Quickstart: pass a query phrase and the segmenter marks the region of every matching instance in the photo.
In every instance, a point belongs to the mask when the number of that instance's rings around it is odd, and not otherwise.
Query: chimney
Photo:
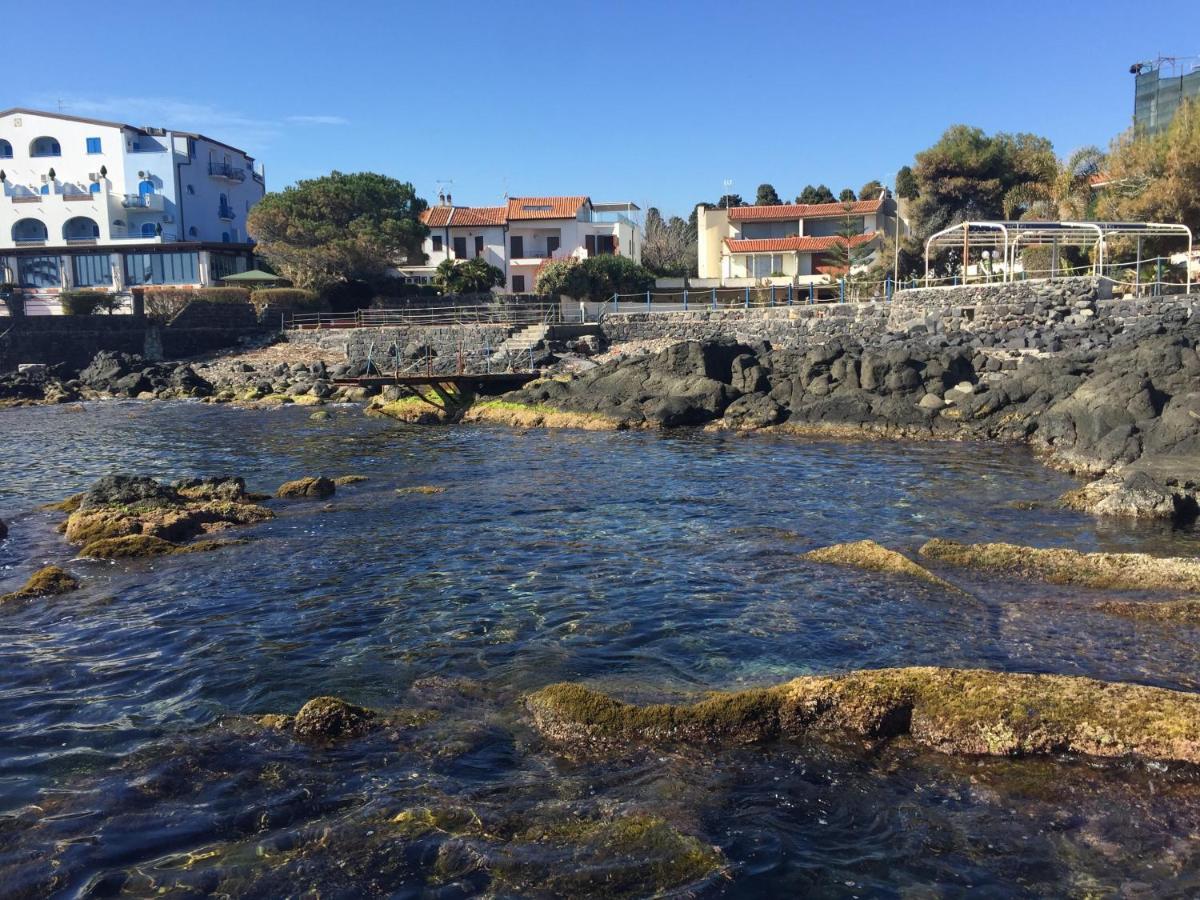
[[[450,193],[446,193],[446,201],[447,205],[452,205],[452,197]]]

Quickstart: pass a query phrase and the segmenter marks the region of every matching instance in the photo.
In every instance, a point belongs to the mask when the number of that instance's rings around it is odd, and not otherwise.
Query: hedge
[[[250,291],[244,288],[232,287],[190,288],[153,287],[143,289],[146,314],[155,318],[168,319],[172,317],[193,301],[229,304],[248,303],[250,299]]]
[[[111,293],[91,290],[63,291],[59,296],[63,315],[78,316],[84,316],[91,315],[101,308],[110,313],[118,303],[117,298]]]
[[[268,307],[285,310],[308,309],[317,307],[320,303],[320,297],[316,292],[294,288],[264,288],[253,291],[250,296],[250,301],[254,306],[260,312]]]

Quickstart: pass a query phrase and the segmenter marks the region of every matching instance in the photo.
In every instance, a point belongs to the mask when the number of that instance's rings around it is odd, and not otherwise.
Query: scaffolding
[[[968,221],[943,229],[930,237],[925,244],[925,284],[931,286],[930,255],[935,250],[957,250],[962,252],[962,273],[964,284],[968,279],[972,248],[985,253],[994,270],[999,265],[1000,281],[1014,281],[1019,251],[1032,246],[1051,246],[1056,263],[1060,247],[1081,247],[1092,251],[1091,275],[1100,276],[1104,274],[1109,242],[1117,238],[1128,238],[1136,241],[1138,269],[1142,263],[1142,246],[1145,238],[1186,237],[1187,249],[1185,270],[1186,290],[1190,292],[1193,237],[1190,228],[1182,224],[1127,222]],[[1052,268],[1050,278],[1056,274]]]

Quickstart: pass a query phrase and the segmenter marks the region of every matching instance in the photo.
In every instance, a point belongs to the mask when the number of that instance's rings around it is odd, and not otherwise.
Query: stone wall
[[[796,349],[837,338],[866,345],[953,335],[977,346],[1058,350],[1067,345],[1107,344],[1152,330],[1163,322],[1185,321],[1200,309],[1200,295],[1104,300],[1105,286],[1096,279],[1081,278],[1055,281],[898,291],[891,302],[803,305],[661,313],[607,314],[602,324],[606,338],[613,343],[640,340],[677,339],[737,339],[745,342],[766,341],[777,347]]]
[[[234,346],[241,340],[263,334],[263,329],[256,323],[252,307],[247,305],[215,304],[194,300],[169,325],[160,325],[142,316],[121,315],[57,316],[31,316],[0,318],[0,373],[11,371],[23,363],[62,364],[73,370],[83,369],[100,350],[138,354],[152,360],[184,358]]]

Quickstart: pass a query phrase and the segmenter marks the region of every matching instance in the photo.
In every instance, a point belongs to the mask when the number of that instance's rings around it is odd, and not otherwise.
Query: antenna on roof
[[[57,104],[57,109],[60,114],[63,112],[66,107],[62,99],[58,97]]]

